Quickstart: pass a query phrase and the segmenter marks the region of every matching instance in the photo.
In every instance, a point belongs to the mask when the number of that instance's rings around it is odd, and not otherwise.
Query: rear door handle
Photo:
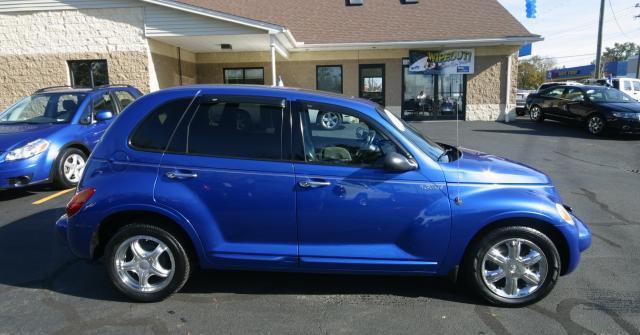
[[[306,181],[301,181],[298,183],[300,187],[307,188],[313,188],[330,186],[331,184],[331,182],[325,181],[318,181],[304,180]]]
[[[170,179],[175,179],[180,180],[197,178],[198,177],[197,173],[174,170],[176,171],[170,171],[165,174],[166,177]]]

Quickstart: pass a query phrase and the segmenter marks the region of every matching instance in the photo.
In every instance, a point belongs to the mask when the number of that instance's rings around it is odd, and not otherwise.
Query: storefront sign
[[[410,51],[410,63],[409,72],[416,73],[421,73],[429,75],[467,74],[473,74],[475,62],[475,49],[455,49],[457,50],[433,51]]]

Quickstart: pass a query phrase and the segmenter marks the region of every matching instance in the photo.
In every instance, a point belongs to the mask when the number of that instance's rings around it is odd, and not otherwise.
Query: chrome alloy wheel
[[[482,260],[482,278],[485,285],[495,294],[504,298],[521,298],[529,296],[537,290],[545,281],[548,271],[548,264],[546,256],[540,248],[532,242],[528,240],[519,238],[511,238],[513,239],[504,240],[496,244],[489,249]]]
[[[599,116],[594,116],[589,119],[588,126],[589,131],[593,134],[599,134],[603,131],[604,127],[604,120]]]
[[[337,127],[339,123],[339,118],[338,114],[331,112],[325,112],[321,117],[321,124],[323,128],[328,129],[333,129]]]
[[[148,236],[135,236],[128,239],[119,245],[116,251],[114,260],[117,273],[120,281],[129,288],[140,293],[154,293],[159,291],[166,287],[171,281],[175,272],[175,262],[173,254],[166,244],[156,238]]]
[[[533,106],[531,109],[530,114],[530,118],[533,120],[538,120],[541,112],[540,107],[536,106]]]
[[[86,165],[85,157],[84,159],[80,154],[75,154],[75,153],[68,156],[65,160],[63,166],[63,173],[66,179],[71,183],[75,184],[79,182]]]

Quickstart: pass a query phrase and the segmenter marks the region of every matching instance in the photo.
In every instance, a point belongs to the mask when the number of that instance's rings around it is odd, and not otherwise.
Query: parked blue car
[[[130,86],[115,85],[86,89],[66,87],[53,87],[40,90],[16,103],[0,114],[0,190],[18,188],[42,183],[53,182],[59,187],[68,188],[76,186],[80,180],[88,156],[102,136],[111,119],[141,95],[140,91]]]
[[[136,101],[111,126],[89,160],[77,192],[56,224],[59,234],[76,256],[89,259],[103,257],[109,276],[117,288],[134,301],[159,301],[177,291],[187,282],[192,268],[379,274],[444,275],[456,274],[487,300],[498,305],[519,306],[539,300],[551,291],[560,275],[571,273],[579,263],[580,255],[592,243],[589,229],[564,203],[548,177],[537,170],[500,157],[433,142],[388,111],[370,101],[296,89],[243,86],[191,86],[158,91]],[[341,126],[326,130],[308,116],[331,112],[343,116]]]

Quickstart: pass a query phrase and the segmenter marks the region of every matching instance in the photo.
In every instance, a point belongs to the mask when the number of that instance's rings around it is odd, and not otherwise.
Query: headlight
[[[556,203],[556,207],[557,211],[564,221],[572,225],[574,225],[575,224],[573,219],[571,215],[564,206],[564,205]]]
[[[638,114],[639,113],[621,112],[612,112],[612,115],[619,118],[623,118],[636,119]]]
[[[12,161],[31,158],[47,150],[50,144],[47,140],[43,139],[38,139],[27,144],[19,148],[13,150],[9,152],[5,158],[5,161]]]

